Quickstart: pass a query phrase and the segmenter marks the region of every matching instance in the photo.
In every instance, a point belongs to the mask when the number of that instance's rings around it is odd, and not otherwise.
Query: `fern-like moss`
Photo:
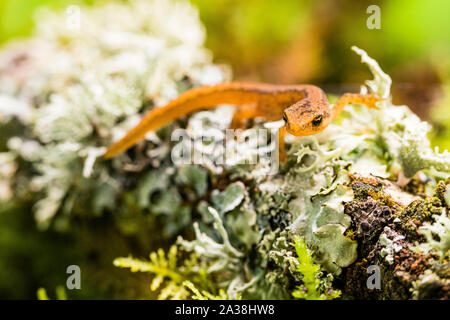
[[[183,282],[183,285],[192,292],[191,298],[195,300],[230,300],[230,298],[227,293],[223,289],[219,289],[218,295],[215,295],[205,290],[199,290],[191,281],[187,280]],[[242,298],[238,295],[237,300],[239,300]]]
[[[179,262],[178,255],[178,247],[173,245],[166,254],[162,248],[150,254],[150,259],[146,261],[130,257],[126,257],[116,258],[113,262],[115,266],[129,269],[133,272],[143,272],[150,273],[154,275],[153,279],[150,285],[152,291],[159,291],[158,299],[164,300],[169,299],[177,300],[193,298],[203,296],[210,298],[215,296],[204,289],[214,289],[208,276],[206,269],[201,266],[195,253],[193,253],[185,260]],[[191,289],[196,288],[194,284],[202,288],[202,294],[197,288],[198,294]],[[219,292],[220,297],[224,294]],[[191,284],[186,287],[186,283]],[[195,293],[191,297],[191,292]]]
[[[320,278],[321,274],[319,265],[314,264],[314,259],[311,252],[308,248],[306,242],[300,237],[295,237],[295,249],[298,257],[297,258],[298,262],[297,271],[303,275],[303,284],[297,287],[292,293],[293,297],[300,299],[313,300],[328,300],[338,298],[342,293],[338,290],[332,290],[328,292],[322,293],[320,287],[321,283]]]

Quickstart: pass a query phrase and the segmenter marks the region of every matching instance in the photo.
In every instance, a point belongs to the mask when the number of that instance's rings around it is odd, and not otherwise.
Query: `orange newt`
[[[331,108],[328,102],[325,93],[318,87],[311,85],[277,85],[234,82],[230,82],[209,86],[203,86],[192,89],[182,94],[162,107],[156,108],[147,113],[137,126],[133,128],[121,139],[110,146],[104,155],[106,159],[111,158],[131,147],[144,137],[148,131],[158,129],[170,122],[198,110],[215,107],[220,104],[232,104],[238,106],[232,121],[232,127],[240,127],[247,118],[262,117],[269,121],[284,120],[286,125],[280,129],[280,154],[284,159],[284,135],[286,131],[295,136],[313,135],[325,129],[337,116],[347,104],[355,103],[364,104],[371,108],[376,108],[376,102],[383,100],[371,94],[366,95],[345,93]]]

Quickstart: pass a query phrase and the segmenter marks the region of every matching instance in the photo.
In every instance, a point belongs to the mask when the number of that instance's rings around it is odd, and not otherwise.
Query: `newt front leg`
[[[376,103],[385,99],[375,97],[375,93],[363,95],[364,94],[358,94],[346,93],[338,99],[338,101],[334,105],[332,109],[332,119],[334,120],[342,111],[346,105],[351,104],[363,104],[370,108],[378,109]]]

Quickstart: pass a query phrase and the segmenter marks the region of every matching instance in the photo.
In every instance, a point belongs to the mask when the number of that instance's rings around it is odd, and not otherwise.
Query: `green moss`
[[[427,199],[419,200],[414,201],[403,210],[400,211],[399,216],[401,219],[409,221],[411,220],[416,221],[420,221],[418,222],[429,220],[431,215],[439,213],[442,203],[440,199],[436,197],[428,197]]]

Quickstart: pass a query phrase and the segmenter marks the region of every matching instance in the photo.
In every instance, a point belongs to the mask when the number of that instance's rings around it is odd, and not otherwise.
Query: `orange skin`
[[[154,109],[147,113],[138,125],[133,128],[121,139],[109,147],[103,157],[107,159],[115,156],[131,147],[144,137],[148,131],[158,129],[171,122],[188,114],[204,109],[213,108],[220,104],[232,104],[238,106],[232,121],[232,127],[240,127],[247,118],[262,117],[269,121],[284,120],[286,125],[280,129],[280,153],[284,160],[284,135],[286,131],[295,136],[301,136],[312,135],[324,130],[337,116],[347,104],[355,103],[364,104],[371,108],[376,108],[376,102],[383,100],[371,94],[367,95],[357,94],[345,94],[331,107],[328,102],[325,93],[318,87],[311,85],[277,85],[234,82],[229,82],[211,86],[197,87],[182,94],[162,107]]]

